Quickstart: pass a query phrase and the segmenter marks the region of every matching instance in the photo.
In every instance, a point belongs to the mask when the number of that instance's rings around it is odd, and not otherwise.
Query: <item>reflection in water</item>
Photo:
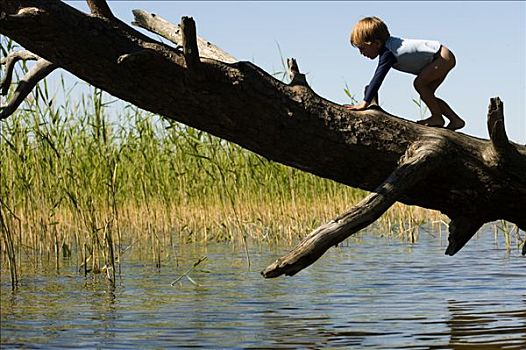
[[[87,304],[91,307],[89,311],[90,316],[95,314],[100,323],[100,330],[95,330],[93,333],[93,337],[100,339],[100,343],[103,347],[106,344],[111,344],[112,340],[116,337],[115,330],[117,327],[119,316],[116,306],[116,287],[110,283],[105,283],[105,290],[97,290],[97,288],[90,283],[86,283],[86,287],[92,292],[90,298],[96,302]],[[99,298],[98,302],[94,300]]]
[[[359,322],[362,325],[335,325],[329,316],[325,315],[318,315],[308,316],[302,315],[306,310],[296,310],[296,315],[290,314],[291,309],[283,309],[285,310],[269,311],[263,318],[265,327],[269,332],[267,336],[267,342],[271,343],[285,345],[312,348],[316,348],[328,346],[356,346],[363,345],[369,337],[383,337],[395,334],[393,333],[383,333],[367,330],[366,324]]]
[[[453,348],[472,349],[505,349],[526,349],[526,300],[523,299],[522,306],[516,309],[517,304],[513,302],[510,303],[511,307],[496,302],[460,301],[448,300],[448,309],[451,316],[447,323],[451,330],[451,336],[449,345]],[[498,337],[494,336],[498,333]]]
[[[180,266],[165,264],[161,271],[130,258],[122,267],[122,277],[113,288],[101,278],[85,278],[75,274],[75,266],[70,267],[71,276],[58,276],[54,273],[23,277],[19,291],[12,293],[4,273],[1,280],[1,344],[3,348],[129,348],[301,348],[446,349],[526,349],[526,272],[524,261],[519,252],[508,253],[494,246],[492,235],[484,235],[470,243],[457,257],[443,256],[444,245],[439,239],[422,234],[419,243],[412,245],[366,235],[348,245],[332,250],[316,264],[292,278],[263,280],[257,271],[247,271],[244,252],[232,252],[231,246],[208,246],[206,266],[193,272],[191,277],[200,285],[195,285],[186,280],[172,288],[170,283],[204,253],[186,245],[180,255]],[[250,253],[253,266],[264,267],[282,252],[263,252],[253,249]]]

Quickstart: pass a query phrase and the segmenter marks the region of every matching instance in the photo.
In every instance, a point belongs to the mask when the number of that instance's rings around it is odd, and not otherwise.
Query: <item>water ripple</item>
[[[332,250],[317,263],[292,278],[262,279],[257,271],[246,271],[244,252],[232,252],[231,247],[220,245],[207,247],[207,271],[194,271],[192,277],[199,285],[184,281],[172,288],[170,284],[184,268],[167,264],[160,272],[141,261],[128,261],[122,265],[122,275],[116,288],[112,289],[102,280],[77,276],[73,265],[68,277],[45,274],[23,277],[21,289],[11,294],[6,274],[1,275],[1,348],[58,348],[152,349],[163,348],[304,349],[337,348],[408,349],[526,349],[526,278],[525,259],[517,252],[507,252],[496,245],[490,233],[474,239],[455,257],[443,256],[444,247],[440,239],[423,234],[417,244],[390,241],[370,235],[362,235],[359,241]],[[261,247],[250,251],[252,265],[262,268],[282,252],[262,251]],[[185,246],[185,255],[180,257],[180,265],[191,265],[203,252]]]

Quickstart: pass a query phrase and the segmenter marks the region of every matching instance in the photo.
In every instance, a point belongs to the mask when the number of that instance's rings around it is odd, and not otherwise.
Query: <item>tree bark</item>
[[[414,147],[410,147],[399,164],[393,172],[374,192],[359,203],[348,212],[321,226],[310,234],[291,252],[278,260],[261,273],[266,278],[276,277],[282,274],[293,275],[314,262],[332,246],[336,245],[351,235],[366,227],[375,221],[396,202],[406,189],[410,188],[437,169],[440,164],[435,158],[440,156],[443,146],[441,138],[418,144],[416,142]]]
[[[310,88],[294,62],[290,62],[296,80],[289,84],[282,83],[250,62],[228,63],[201,56],[195,52],[193,30],[188,31],[188,47],[182,51],[156,41],[140,33],[112,16],[100,1],[92,1],[95,15],[85,14],[57,0],[0,0],[0,32],[42,58],[115,96],[145,109],[236,143],[269,159],[351,186],[374,192],[370,212],[359,216],[364,224],[353,224],[334,240],[326,238],[333,235],[332,228],[323,232],[313,244],[315,248],[329,246],[354,230],[373,221],[393,201],[438,210],[451,218],[449,256],[458,252],[482,224],[499,219],[507,220],[526,231],[526,147],[509,141],[505,133],[503,107],[499,98],[492,98],[488,115],[489,141],[441,128],[428,127],[391,115],[376,105],[364,111],[351,111],[319,96]],[[428,149],[432,145],[439,145],[424,166],[406,164],[408,154]],[[379,197],[387,187],[394,188],[389,199],[382,202]],[[410,181],[398,175],[408,169],[426,169],[429,162],[429,171],[410,170]],[[348,214],[354,217],[355,208]]]

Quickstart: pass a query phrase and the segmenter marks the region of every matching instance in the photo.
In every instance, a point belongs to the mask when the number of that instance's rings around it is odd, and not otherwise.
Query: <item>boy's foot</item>
[[[465,122],[461,119],[453,121],[451,121],[446,127],[447,129],[452,130],[454,131],[462,128],[465,126]]]
[[[434,127],[443,127],[445,123],[444,119],[441,117],[435,117],[431,116],[429,118],[417,121],[418,124],[423,125]]]

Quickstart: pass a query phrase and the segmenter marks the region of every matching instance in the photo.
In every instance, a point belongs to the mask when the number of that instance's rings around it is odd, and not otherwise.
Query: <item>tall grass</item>
[[[115,280],[116,263],[127,246],[141,246],[146,256],[161,265],[163,250],[176,243],[192,242],[225,241],[247,245],[249,241],[273,243],[294,241],[318,225],[346,210],[363,197],[365,193],[307,173],[271,162],[238,146],[197,130],[158,117],[131,106],[125,106],[118,112],[118,120],[112,120],[102,91],[95,89],[75,102],[69,98],[62,106],[56,106],[43,85],[36,90],[35,98],[2,124],[0,152],[2,226],[6,227],[1,247],[11,262],[26,260],[37,266],[45,261],[53,262],[59,272],[61,258],[74,255],[82,272],[106,271],[110,280]],[[419,223],[425,218],[407,207],[397,206],[383,220],[391,233]]]
[[[120,262],[129,249],[133,248],[160,267],[173,245],[191,242],[222,241],[246,246],[255,242],[271,244],[284,242],[290,244],[320,224],[348,209],[365,196],[364,192],[288,167],[267,160],[238,146],[206,133],[143,111],[133,106],[110,101],[110,97],[97,88],[90,88],[88,93],[73,96],[74,90],[68,90],[63,79],[61,88],[64,99],[60,104],[44,80],[13,116],[0,124],[0,160],[1,260],[8,263],[14,287],[22,267],[53,264],[59,273],[63,258],[74,259],[83,274],[103,272],[113,284]],[[416,240],[420,223],[431,220],[439,222],[442,218],[438,213],[396,204],[380,221],[378,232],[393,234],[412,241]]]

